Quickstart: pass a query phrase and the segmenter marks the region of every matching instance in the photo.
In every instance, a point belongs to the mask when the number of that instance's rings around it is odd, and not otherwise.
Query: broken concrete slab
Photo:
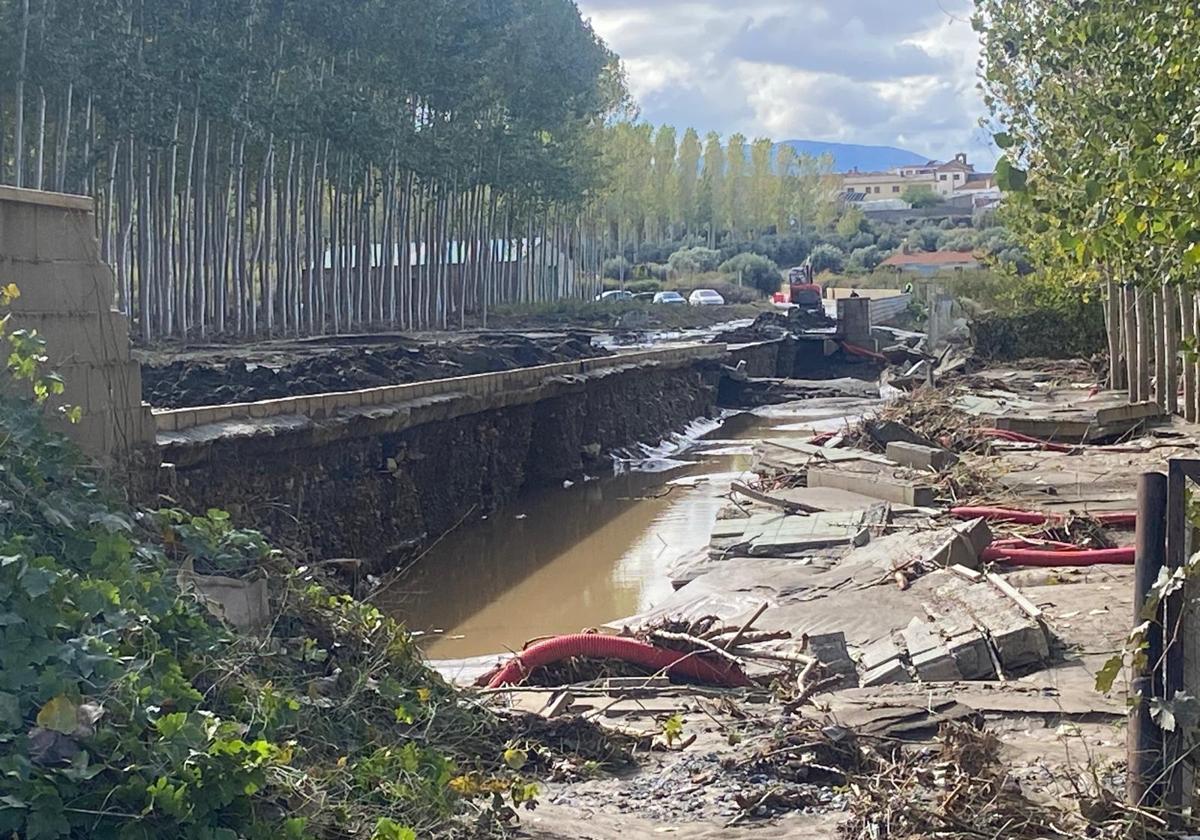
[[[940,472],[952,466],[958,462],[958,456],[948,450],[938,447],[931,447],[899,441],[888,443],[886,453],[888,459],[901,465],[916,469],[929,469]]]
[[[859,462],[853,465],[847,464],[836,467],[809,467],[808,472],[808,487],[827,487],[846,490],[890,502],[920,507],[930,507],[936,504],[936,495],[933,488],[919,481],[896,476],[893,468],[870,470],[871,466],[883,466]]]
[[[972,584],[957,578],[951,578],[938,588],[938,600],[926,605],[931,614],[941,616],[957,627],[965,616],[969,616],[976,628],[986,635],[1002,666],[1007,671],[1020,670],[1043,662],[1049,657],[1049,647],[1045,629],[1040,622],[1029,617],[1010,597],[987,582]]]
[[[927,446],[935,446],[934,442],[926,438],[903,424],[889,420],[882,420],[870,419],[863,424],[869,436],[880,446],[886,447],[889,443],[898,442],[904,442]]]

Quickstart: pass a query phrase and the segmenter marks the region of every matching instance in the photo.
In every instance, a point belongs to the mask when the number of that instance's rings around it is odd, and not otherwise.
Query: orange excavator
[[[811,262],[806,260],[804,264],[789,270],[788,277],[790,293],[790,302],[798,308],[805,311],[824,313],[823,298],[823,288],[815,282]]]

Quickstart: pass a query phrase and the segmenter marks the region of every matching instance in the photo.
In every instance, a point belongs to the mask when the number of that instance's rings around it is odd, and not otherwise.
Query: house
[[[974,269],[982,266],[975,255],[969,252],[938,251],[940,252],[897,252],[880,264],[879,269],[889,269],[899,272],[915,273],[925,275],[933,275],[943,271]]]
[[[842,175],[842,192],[848,194],[846,200],[856,203],[869,204],[875,202],[899,200],[910,187],[924,188],[947,200],[966,192],[976,193],[994,189],[996,194],[990,198],[999,198],[993,175],[989,173],[976,173],[965,153],[958,153],[951,162],[929,161],[923,164],[901,166],[886,172],[861,172],[854,170]],[[858,200],[859,193],[864,197]]]

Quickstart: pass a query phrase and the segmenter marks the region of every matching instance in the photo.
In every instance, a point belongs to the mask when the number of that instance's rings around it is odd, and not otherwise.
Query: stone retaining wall
[[[292,414],[250,419],[227,419],[159,434],[167,480],[160,489],[189,509],[225,508],[239,524],[264,529],[274,540],[324,559],[354,557],[375,571],[403,563],[465,516],[491,513],[527,488],[552,485],[609,467],[608,452],[642,442],[657,442],[694,419],[714,413],[723,346],[685,352],[655,351],[651,358],[611,357],[584,373],[575,362],[566,373],[557,365],[449,380],[456,388],[431,382],[405,387],[409,402],[367,403],[361,393],[338,395],[338,402],[360,402],[331,412],[325,404],[270,401],[292,407]],[[193,409],[203,420],[210,409]]]

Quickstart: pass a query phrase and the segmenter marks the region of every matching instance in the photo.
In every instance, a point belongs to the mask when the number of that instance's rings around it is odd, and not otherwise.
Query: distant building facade
[[[901,166],[886,172],[869,172],[849,171],[842,176],[842,193],[848,202],[862,204],[901,200],[909,187],[925,188],[947,201],[968,195],[972,196],[971,204],[975,204],[975,198],[1000,200],[993,173],[977,173],[965,153],[959,153],[951,162],[929,161],[923,164]]]

